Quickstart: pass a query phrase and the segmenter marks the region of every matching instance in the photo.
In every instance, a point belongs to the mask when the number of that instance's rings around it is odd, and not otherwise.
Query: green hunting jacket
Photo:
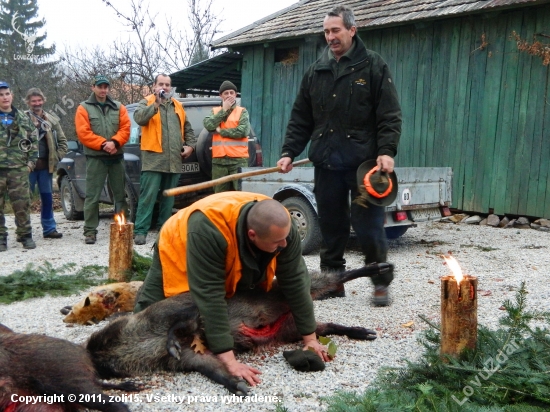
[[[24,112],[19,110],[12,106],[12,112],[8,113],[0,112],[0,168],[19,168],[27,166],[33,171],[38,155],[36,134],[36,129]],[[7,126],[6,121],[9,117],[11,124]]]
[[[337,63],[328,47],[324,51],[321,56],[308,70],[304,76],[292,110],[286,133],[281,156],[295,158],[310,144],[308,156],[315,166],[332,170],[344,170],[355,169],[363,162],[381,155],[396,156],[401,132],[401,111],[396,88],[388,66],[378,54],[367,49],[361,40],[355,35],[352,47]]]
[[[54,173],[56,170],[58,162],[65,156],[68,150],[67,140],[61,127],[59,118],[52,113],[43,112],[41,119],[47,122],[46,125],[42,125],[39,121],[33,121],[34,116],[30,110],[25,111],[25,112],[32,122],[37,128],[44,127],[46,131],[45,136],[48,148],[48,169],[49,173]],[[40,157],[40,152],[37,156]]]
[[[205,215],[198,211],[191,215],[188,222],[187,257],[187,269],[190,292],[198,308],[205,325],[205,333],[209,349],[216,354],[233,349],[234,343],[230,330],[230,326],[225,297],[225,265],[227,241],[222,234]],[[249,242],[247,233],[246,217],[254,202],[244,204],[237,223],[237,237],[239,244],[239,254],[243,266],[242,276],[237,285],[237,289],[250,289],[266,280],[266,267],[273,258],[277,260],[275,275],[279,286],[282,290],[292,313],[298,330],[303,336],[315,332],[316,324],[310,292],[311,286],[311,279],[302,255],[301,239],[294,223],[287,239],[287,245],[279,254],[260,251]]]
[[[171,99],[159,106],[161,122],[162,152],[159,153],[150,151],[142,150],[141,155],[142,171],[148,171],[168,173],[181,173],[182,167],[182,163],[181,152],[183,144],[192,147],[195,151],[196,141],[196,137],[193,129],[186,115],[184,126],[184,138],[182,141],[180,120],[173,107],[174,104]],[[143,98],[140,102],[134,113],[134,119],[138,125],[143,126],[147,125],[150,120],[157,112],[154,104],[147,106],[147,100]]]

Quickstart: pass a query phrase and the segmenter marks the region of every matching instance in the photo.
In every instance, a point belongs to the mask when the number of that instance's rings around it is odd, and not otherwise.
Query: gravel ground
[[[422,353],[416,339],[419,331],[428,327],[418,318],[419,313],[439,323],[440,287],[439,277],[449,274],[439,255],[451,252],[457,259],[466,274],[475,275],[479,280],[478,322],[494,328],[503,313],[499,308],[504,300],[513,298],[521,282],[525,280],[529,293],[529,307],[550,311],[550,288],[548,278],[550,234],[533,230],[501,229],[445,223],[422,223],[399,239],[390,242],[389,260],[397,265],[396,277],[391,287],[392,306],[377,309],[369,304],[373,289],[369,279],[359,279],[347,284],[347,297],[315,302],[317,320],[371,328],[378,331],[378,340],[365,342],[352,341],[344,337],[333,337],[339,348],[335,360],[327,364],[326,371],[317,373],[300,373],[291,369],[282,356],[282,350],[300,347],[291,344],[265,354],[248,354],[240,356],[241,360],[263,371],[261,384],[252,390],[252,395],[278,397],[290,411],[317,411],[327,408],[320,398],[338,390],[363,391],[375,377],[379,367],[403,365],[403,359],[414,359]],[[102,217],[97,245],[85,245],[82,230],[83,222],[69,222],[60,214],[56,214],[58,229],[65,236],[59,240],[42,239],[38,215],[32,217],[37,249],[27,251],[15,242],[12,218],[7,218],[10,226],[9,250],[1,254],[0,276],[7,275],[31,262],[39,266],[48,260],[56,267],[69,261],[81,266],[93,264],[108,266],[108,236],[111,217]],[[163,374],[139,377],[147,388],[138,395],[140,402],[127,401],[131,411],[179,411],[183,407],[170,398],[147,400],[147,396],[181,396],[185,404],[192,403],[192,409],[201,411],[274,410],[277,404],[271,400],[240,403],[221,397],[230,395],[223,388],[197,373],[171,375]],[[69,327],[63,323],[59,308],[78,302],[81,295],[61,298],[46,297],[0,306],[0,322],[18,332],[45,334],[82,344],[93,331],[100,329],[103,325]],[[346,254],[349,269],[361,266],[361,255],[352,246]],[[154,235],[149,235],[147,245],[134,247],[140,254],[150,254]],[[314,269],[319,266],[318,255],[305,256],[309,268]],[[402,326],[412,321],[412,327]]]

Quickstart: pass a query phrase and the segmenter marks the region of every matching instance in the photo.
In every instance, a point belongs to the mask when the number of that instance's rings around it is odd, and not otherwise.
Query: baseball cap
[[[7,82],[3,81],[0,81],[0,88],[10,88],[10,86]]]
[[[107,77],[103,75],[96,75],[93,79],[92,85],[96,86],[101,84],[105,84],[110,85],[110,83]]]

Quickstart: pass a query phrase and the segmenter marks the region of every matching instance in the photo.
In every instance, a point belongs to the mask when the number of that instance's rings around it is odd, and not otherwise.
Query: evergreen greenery
[[[93,286],[114,282],[106,278],[109,269],[105,266],[93,265],[84,266],[74,274],[69,274],[77,265],[71,262],[55,269],[50,262],[46,262],[36,269],[33,264],[28,264],[24,270],[18,270],[7,276],[0,276],[0,303],[7,304],[17,301],[49,295],[54,296],[68,296]],[[146,257],[134,252],[131,273],[129,277],[132,281],[144,280],[152,261],[151,257]]]
[[[503,304],[507,314],[500,321],[501,327],[494,331],[480,325],[476,349],[465,351],[459,360],[451,358],[442,359],[439,354],[440,346],[440,335],[437,325],[430,324],[431,328],[424,332],[420,340],[426,350],[418,362],[408,362],[405,368],[382,368],[372,387],[362,394],[342,392],[327,398],[329,411],[378,411],[411,411],[426,412],[457,411],[516,412],[547,411],[550,407],[550,332],[548,328],[550,313],[537,311],[527,311],[526,306],[526,289],[523,283],[513,302],[508,300]]]
[[[69,270],[73,269],[76,265],[73,263],[66,264],[58,268],[54,268],[48,261],[42,266],[35,268],[32,264],[28,264],[24,270],[18,270],[7,276],[0,277],[0,303],[10,303],[36,297],[42,297],[48,294],[54,296],[67,296],[89,287],[97,285],[105,281],[100,277],[106,274],[106,268],[98,266],[86,266],[73,275],[61,275]]]

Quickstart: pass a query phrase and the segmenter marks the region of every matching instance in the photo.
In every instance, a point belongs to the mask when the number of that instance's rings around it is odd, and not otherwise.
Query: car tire
[[[73,185],[68,176],[63,176],[60,187],[60,198],[61,204],[65,217],[69,220],[83,220],[83,211],[77,211],[74,198],[74,192]]]
[[[127,204],[128,210],[128,216],[126,216],[127,221],[131,222],[135,222],[135,220],[137,209],[137,200],[129,183],[126,183],[125,188],[125,199]]]
[[[404,234],[405,234],[408,229],[408,226],[395,226],[391,227],[386,227],[385,229],[386,233],[386,237],[389,239],[396,239],[400,237]]]
[[[297,226],[302,242],[302,254],[306,255],[320,248],[322,238],[317,215],[312,205],[305,200],[299,197],[291,197],[283,200],[281,203],[286,207]]]

